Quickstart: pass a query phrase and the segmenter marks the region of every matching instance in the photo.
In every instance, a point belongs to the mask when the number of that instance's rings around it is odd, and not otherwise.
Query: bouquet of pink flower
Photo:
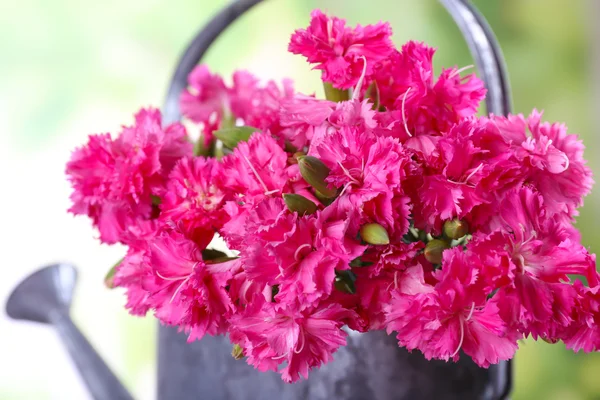
[[[600,285],[594,257],[582,245],[572,222],[594,181],[583,157],[583,144],[561,124],[541,123],[541,114],[476,117],[476,113],[486,91],[476,75],[463,75],[463,69],[444,69],[436,79],[432,68],[433,48],[412,41],[396,50],[388,23],[349,28],[343,20],[314,11],[308,28],[293,33],[288,49],[321,70],[327,100],[294,92],[290,82],[261,84],[250,72],[237,71],[230,85],[201,65],[189,75],[189,87],[180,97],[184,117],[197,124],[203,133],[194,145],[180,123],[162,126],[160,111],[143,108],[115,139],[108,134],[90,136],[87,145],[74,151],[66,170],[73,187],[71,213],[89,215],[105,244],[122,243],[129,249],[109,277],[111,285],[126,288],[130,313],[144,316],[150,309],[163,324],[176,326],[193,340],[227,333],[234,346],[233,354],[262,371],[275,370],[289,383],[331,359],[334,352],[345,343],[347,329],[363,332],[383,329],[396,334],[400,346],[421,351],[427,359],[458,360],[461,350],[483,368],[514,356],[520,338],[530,336],[553,342],[561,340],[572,350],[597,351],[600,347]],[[219,235],[231,251],[227,253],[207,246]]]

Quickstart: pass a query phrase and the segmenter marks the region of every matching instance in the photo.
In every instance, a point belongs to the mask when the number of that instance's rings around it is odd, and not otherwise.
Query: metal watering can
[[[468,356],[463,356],[458,363],[425,360],[419,352],[410,353],[397,345],[396,339],[382,331],[348,335],[348,345],[336,352],[334,361],[311,373],[309,379],[293,384],[285,384],[276,373],[262,373],[230,356],[231,345],[226,337],[206,337],[200,342],[188,343],[185,335],[170,327],[160,326],[158,338],[158,400],[214,399],[219,400],[302,399],[378,400],[499,400],[508,398],[512,384],[511,362],[502,362],[487,369],[478,368]],[[76,268],[67,264],[57,264],[44,267],[23,280],[10,296],[5,307],[11,318],[50,324],[57,331],[87,386],[92,398],[99,400],[125,400],[133,398],[74,324],[69,315],[77,275]],[[486,105],[488,113],[507,115],[511,108],[510,91],[502,54],[495,37],[485,19],[468,0],[439,0],[457,24],[466,40],[487,90]],[[164,124],[180,120],[179,95],[187,87],[187,77],[214,41],[227,27],[262,0],[238,0],[232,2],[211,20],[194,38],[179,61],[172,79],[163,109]]]

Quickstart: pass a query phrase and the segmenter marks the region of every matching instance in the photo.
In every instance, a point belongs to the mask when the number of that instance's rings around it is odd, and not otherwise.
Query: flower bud
[[[450,247],[448,243],[442,240],[438,239],[434,239],[429,241],[426,246],[424,252],[425,258],[430,262],[434,264],[440,264],[442,261],[443,251]]]
[[[240,141],[247,141],[252,134],[260,130],[256,128],[248,126],[236,126],[238,127],[224,128],[220,129],[213,132],[213,135],[222,142],[224,146],[230,149],[235,148]]]
[[[360,230],[360,235],[363,241],[369,244],[376,245],[385,245],[389,244],[389,237],[387,232],[385,228],[379,224],[375,223],[369,223],[362,226]]]
[[[352,294],[356,294],[355,280],[356,282],[356,275],[352,271],[348,270],[342,271],[336,271],[336,276],[334,286],[336,289],[345,293]]]
[[[305,180],[310,185],[326,198],[334,198],[337,194],[337,190],[328,188],[327,184],[325,181],[331,170],[321,161],[315,157],[311,156],[302,156],[298,158],[298,163],[301,175]]]
[[[317,211],[317,207],[315,203],[305,197],[298,194],[284,194],[283,197],[285,203],[288,209],[293,212],[297,212],[300,216],[313,214]]]
[[[459,239],[465,236],[468,232],[468,224],[464,221],[457,219],[452,219],[454,220],[449,220],[444,223],[443,229],[444,233],[448,238],[453,239]]]
[[[231,354],[234,359],[239,360],[244,357],[243,351],[242,347],[238,344],[234,344],[233,347]]]

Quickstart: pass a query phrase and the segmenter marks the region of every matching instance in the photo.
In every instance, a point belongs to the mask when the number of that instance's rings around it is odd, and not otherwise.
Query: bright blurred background
[[[122,248],[101,246],[87,220],[67,215],[69,188],[62,171],[72,149],[84,143],[89,133],[116,131],[121,124],[131,124],[133,112],[143,105],[161,105],[173,69],[181,52],[200,26],[225,4],[225,0],[20,0],[0,4],[0,209],[2,214],[0,236],[3,261],[0,295],[0,304],[21,278],[46,263],[70,260],[81,269],[72,316],[90,340],[138,399],[153,399],[155,390],[155,324],[152,318],[133,318],[125,312],[122,292],[106,290],[101,282],[106,270],[125,253]],[[587,158],[596,173],[600,172],[600,140],[596,130],[600,122],[600,28],[595,28],[600,12],[600,2],[593,0],[475,0],[498,36],[505,54],[513,90],[515,112],[528,113],[535,107],[545,110],[546,120],[567,122],[571,132],[581,134],[587,146]],[[254,9],[221,37],[205,59],[212,69],[228,76],[236,68],[246,68],[263,78],[294,77],[298,89],[309,92],[320,91],[317,72],[310,71],[303,59],[286,53],[287,42],[293,29],[307,26],[310,11],[316,7],[348,19],[350,23],[373,23],[383,19],[391,22],[398,46],[410,39],[421,40],[439,48],[435,61],[436,67],[473,64],[465,44],[449,16],[435,0],[368,0],[271,0]],[[87,393],[53,331],[43,326],[11,321],[2,313],[0,320],[0,399],[87,399]],[[516,355],[514,400],[527,399],[567,400],[600,399],[600,354],[575,354],[558,345],[525,341]],[[597,186],[580,215],[578,225],[591,251],[600,252],[600,190]]]

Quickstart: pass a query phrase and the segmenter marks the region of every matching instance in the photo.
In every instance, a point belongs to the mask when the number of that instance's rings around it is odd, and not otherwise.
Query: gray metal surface
[[[315,400],[493,400],[505,398],[507,387],[507,362],[492,366],[488,369],[479,368],[465,354],[457,364],[440,361],[426,361],[420,352],[411,353],[399,347],[395,338],[382,331],[378,331],[361,334],[353,333],[348,338],[348,344],[334,353],[334,361],[312,371],[307,380],[301,380],[293,384],[285,384],[275,372],[260,372],[247,365],[244,360],[235,360],[231,355],[231,345],[225,337],[204,337],[201,342],[187,343],[185,335],[178,334],[176,329],[161,327],[159,333],[159,375],[158,398],[162,400],[172,399],[241,400],[273,399],[288,400],[310,399]]]

